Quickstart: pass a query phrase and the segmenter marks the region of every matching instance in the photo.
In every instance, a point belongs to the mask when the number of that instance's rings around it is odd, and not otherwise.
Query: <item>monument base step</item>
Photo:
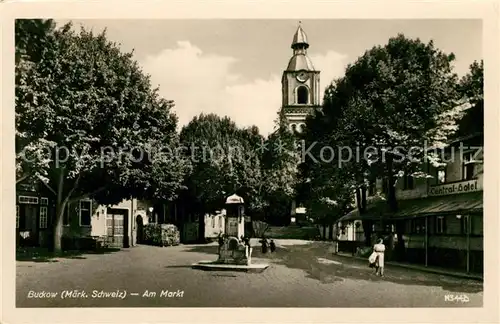
[[[217,263],[214,261],[200,261],[200,262],[193,264],[192,267],[194,269],[206,270],[211,271],[231,271],[250,272],[259,273],[263,271],[269,267],[269,264],[255,264],[245,265],[227,264]]]

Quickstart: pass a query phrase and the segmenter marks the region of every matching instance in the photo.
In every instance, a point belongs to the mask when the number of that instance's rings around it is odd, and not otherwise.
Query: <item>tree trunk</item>
[[[364,211],[362,204],[362,202],[360,188],[356,188],[356,193],[355,191],[356,197],[356,201],[358,210],[361,215]]]
[[[199,224],[198,231],[198,239],[199,243],[205,243],[205,218],[203,205],[201,205],[200,208],[200,210],[198,210],[199,219],[198,220],[198,226]]]
[[[396,196],[395,180],[394,176],[393,167],[393,156],[388,154],[387,159],[388,183],[388,202],[390,210],[393,213],[397,212],[398,208]],[[404,229],[404,222],[396,222],[396,225],[397,245],[395,253],[398,259],[404,259],[405,257]]]
[[[358,211],[361,217],[365,214],[366,210],[366,192],[363,193],[364,190],[364,186],[362,186],[356,189],[356,195],[357,205]],[[362,223],[365,239],[365,245],[367,246],[371,246],[372,227],[373,223],[371,220],[367,220],[362,218]]]
[[[398,221],[400,222],[396,222],[396,226],[397,244],[396,248],[395,255],[399,262],[400,261],[405,261],[406,256],[405,249],[405,244],[403,234],[404,236],[404,221]]]
[[[326,224],[324,223],[321,225],[323,226],[322,231],[322,238],[325,239],[326,239]]]
[[[68,200],[66,199],[63,200],[64,180],[64,170],[60,169],[59,177],[58,181],[57,190],[56,213],[56,218],[53,225],[54,227],[53,240],[54,238],[53,245],[53,251],[56,253],[60,253],[62,250],[62,241],[61,243],[63,232],[63,217],[64,213]]]
[[[367,190],[366,185],[363,184],[361,187],[361,206],[363,214],[365,211],[366,213],[367,201],[367,195],[366,197]]]
[[[60,253],[62,250],[62,241],[61,243],[63,232],[63,221],[65,209],[67,205],[66,201],[61,202],[57,200],[56,206],[56,210],[55,217],[53,225],[53,243],[52,248],[54,253]]]
[[[395,181],[393,169],[393,156],[390,154],[387,155],[387,160],[388,184],[388,202],[391,212],[396,212],[397,210],[396,190],[395,189]]]
[[[329,226],[329,233],[328,238],[329,240],[333,240],[333,223],[330,223]]]
[[[370,246],[372,245],[371,238],[373,232],[372,230],[373,222],[369,220],[362,220],[363,232],[364,232],[365,240],[365,244],[366,246]]]

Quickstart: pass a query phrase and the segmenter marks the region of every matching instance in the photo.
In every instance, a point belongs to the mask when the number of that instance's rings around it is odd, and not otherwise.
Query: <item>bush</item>
[[[176,226],[172,224],[147,224],[143,227],[144,233],[144,243],[146,244],[158,246],[172,246],[180,244],[180,233]]]
[[[84,251],[92,251],[96,250],[97,246],[96,241],[94,238],[90,237],[77,237],[63,236],[61,240],[61,246],[63,251],[69,251],[73,250]]]
[[[260,238],[269,230],[269,224],[265,223],[267,222],[259,221],[252,221],[252,226],[254,234],[255,237]]]

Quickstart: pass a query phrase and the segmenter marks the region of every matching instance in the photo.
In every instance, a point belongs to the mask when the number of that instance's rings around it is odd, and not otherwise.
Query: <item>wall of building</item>
[[[344,228],[338,224],[334,229],[334,239],[336,235],[337,240],[346,241],[363,241],[365,240],[363,228],[361,221],[356,220],[356,221],[343,224]],[[326,228],[327,238],[329,232],[328,227]],[[320,233],[322,233],[322,229],[320,226]]]
[[[319,105],[319,72],[314,72],[308,71],[309,79],[303,83],[296,80],[296,72],[287,72],[285,78],[288,80],[282,85],[286,90],[283,94],[285,98],[284,102],[286,106],[287,105],[296,105],[296,90],[298,86],[303,85],[307,87],[309,92],[309,96],[308,105]]]
[[[79,201],[74,203],[66,205],[68,210],[67,212],[68,218],[64,217],[63,224],[63,236],[76,237],[88,237],[92,236],[92,225],[95,217],[94,214],[91,218],[91,225],[80,225],[80,218]],[[91,208],[96,208],[93,204]],[[66,223],[66,219],[69,221]]]
[[[222,214],[208,215],[209,214],[205,215],[205,237],[208,238],[214,238],[218,237],[219,233],[225,234],[224,233],[225,224],[224,219],[224,215]]]
[[[446,182],[462,181],[462,159],[458,154],[456,151],[454,155],[453,153],[449,158],[450,162],[447,164],[446,169]]]
[[[441,266],[445,267],[449,266],[464,270],[469,266],[470,271],[478,272],[482,271],[483,231],[483,214],[467,215],[470,217],[471,229],[470,235],[466,234],[464,221],[465,213],[462,215],[427,215],[427,250],[424,224],[426,219],[422,217],[419,224],[411,224],[419,220],[406,220],[406,229],[403,237],[406,249],[404,259],[408,262],[424,263],[428,261],[428,265]],[[483,172],[483,164],[474,164],[474,179],[469,181],[464,180],[464,160],[458,155],[454,157],[446,157],[449,162],[446,168],[446,181],[440,184],[437,178],[437,169],[429,165],[423,171],[432,177],[414,178],[414,189],[405,189],[404,178],[399,178],[396,187],[396,196],[397,200],[426,198],[437,194],[431,192],[431,188],[435,190],[456,185],[464,187],[472,183],[475,190],[482,190]],[[346,224],[345,232],[336,237],[348,248],[354,251],[356,242],[353,237],[354,225],[352,221]],[[444,217],[445,228],[443,232],[437,233],[437,216]],[[376,179],[376,193],[384,195],[384,188],[382,179]],[[448,195],[461,194],[467,191],[457,192],[452,193],[445,193],[437,195]],[[482,160],[482,154],[480,154],[473,160]],[[363,233],[359,233],[359,238],[364,238]]]
[[[428,180],[425,178],[414,178],[413,182],[414,182],[414,189],[404,189],[404,178],[399,178],[396,184],[396,199],[399,200],[414,199],[426,197],[427,195]]]
[[[130,245],[134,245],[136,236],[136,225],[134,211],[136,211],[137,199],[130,200],[124,200],[116,205],[108,206],[100,205],[92,206],[93,212],[91,219],[91,226],[84,226],[80,225],[78,204],[74,204],[68,207],[70,216],[69,219],[69,224],[63,226],[63,235],[71,237],[104,237],[108,236],[107,229],[107,208],[118,209],[122,209],[127,211],[128,225],[128,234]]]

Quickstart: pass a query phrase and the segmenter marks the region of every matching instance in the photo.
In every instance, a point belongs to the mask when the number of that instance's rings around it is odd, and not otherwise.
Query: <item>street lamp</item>
[[[150,221],[148,222],[153,223],[153,212],[154,208],[153,207],[149,207],[148,210],[150,214],[150,218],[149,216]]]

